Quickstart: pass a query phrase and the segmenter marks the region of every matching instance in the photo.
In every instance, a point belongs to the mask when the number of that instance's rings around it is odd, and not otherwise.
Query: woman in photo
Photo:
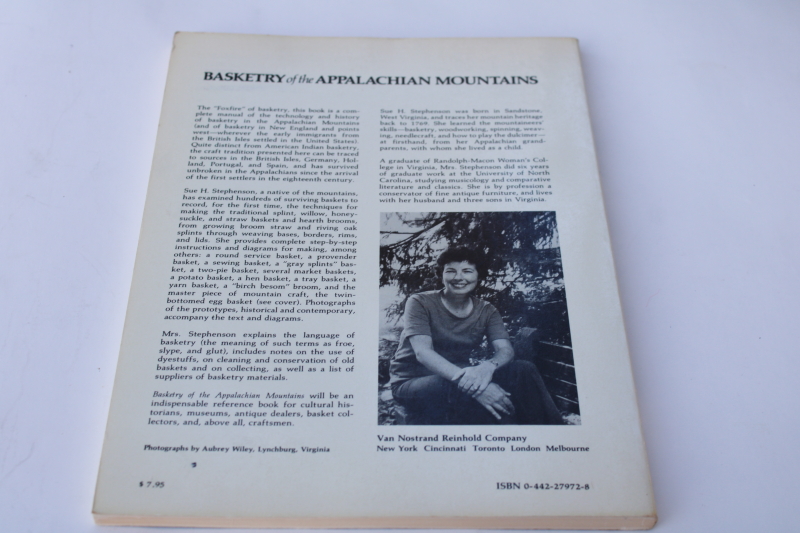
[[[405,307],[403,332],[390,367],[390,383],[394,399],[406,408],[406,424],[562,424],[563,420],[534,365],[527,361],[515,360],[513,348],[500,314],[491,304],[477,298],[473,294],[486,274],[485,266],[479,254],[467,248],[449,248],[437,259],[437,274],[443,285],[442,290],[418,293],[410,297]],[[486,338],[493,351],[493,356],[476,364],[470,363]]]

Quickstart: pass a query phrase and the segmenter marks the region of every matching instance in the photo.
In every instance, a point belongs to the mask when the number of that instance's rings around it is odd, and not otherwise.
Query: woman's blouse
[[[404,328],[399,341],[399,345],[390,367],[391,385],[398,384],[412,378],[434,374],[418,362],[409,340],[413,335],[426,335],[432,338],[434,350],[444,358],[462,368],[470,365],[469,360],[486,337],[490,343],[496,340],[509,338],[501,317],[495,307],[484,301],[472,296],[473,310],[468,316],[461,318],[450,312],[444,305],[441,299],[441,291],[430,291],[412,295],[407,302],[404,314]]]

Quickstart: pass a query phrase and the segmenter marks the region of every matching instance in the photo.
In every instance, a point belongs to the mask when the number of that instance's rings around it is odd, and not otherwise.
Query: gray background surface
[[[569,36],[580,40],[607,211],[660,519],[657,532],[797,531],[800,523],[800,341],[800,213],[800,3],[788,1],[563,1],[172,1],[5,2],[0,17],[0,180],[0,362],[0,529],[7,532],[83,532],[104,529],[93,526],[90,510],[173,34],[177,30],[294,35],[402,37]]]

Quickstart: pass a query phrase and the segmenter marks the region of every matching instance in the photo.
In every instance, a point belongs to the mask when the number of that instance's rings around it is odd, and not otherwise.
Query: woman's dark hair
[[[445,265],[456,262],[467,262],[475,266],[479,277],[482,280],[486,278],[488,271],[484,257],[480,252],[466,247],[449,247],[438,257],[436,271],[438,279],[441,279]]]

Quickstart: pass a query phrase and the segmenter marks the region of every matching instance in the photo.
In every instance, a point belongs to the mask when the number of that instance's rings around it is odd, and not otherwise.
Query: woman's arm
[[[408,338],[416,357],[417,361],[433,373],[450,381],[456,381],[462,376],[465,370],[450,362],[434,350],[431,336],[427,335],[414,335]]]
[[[458,381],[458,385],[461,390],[470,394],[498,420],[502,417],[501,413],[508,415],[514,414],[514,407],[509,398],[509,394],[498,385],[490,382],[495,369],[513,360],[514,354],[510,341],[503,339],[493,341],[494,355],[491,359],[476,366],[468,367],[463,369],[445,359],[433,349],[432,338],[426,335],[415,335],[408,338],[418,361],[433,373],[450,381]],[[469,383],[485,383],[482,387],[462,386],[469,375]],[[488,361],[497,362],[496,366]]]
[[[513,347],[508,339],[499,339],[492,342],[494,353],[493,357],[475,366],[460,368],[443,357],[434,350],[431,337],[426,335],[415,335],[408,338],[418,361],[433,373],[450,381],[458,381],[458,386],[460,390],[475,397],[484,392],[491,382],[495,370],[513,360],[514,356]]]
[[[498,363],[497,366],[498,368],[512,361],[515,355],[513,347],[509,339],[497,339],[492,342],[492,346],[494,351],[494,355],[490,360]]]
[[[479,365],[468,367],[464,370],[464,374],[460,379],[458,385],[460,390],[475,397],[483,393],[492,381],[493,374],[496,369],[512,361],[514,357],[514,352],[511,343],[508,339],[497,339],[492,342],[492,346],[494,351],[493,357],[480,363]]]

